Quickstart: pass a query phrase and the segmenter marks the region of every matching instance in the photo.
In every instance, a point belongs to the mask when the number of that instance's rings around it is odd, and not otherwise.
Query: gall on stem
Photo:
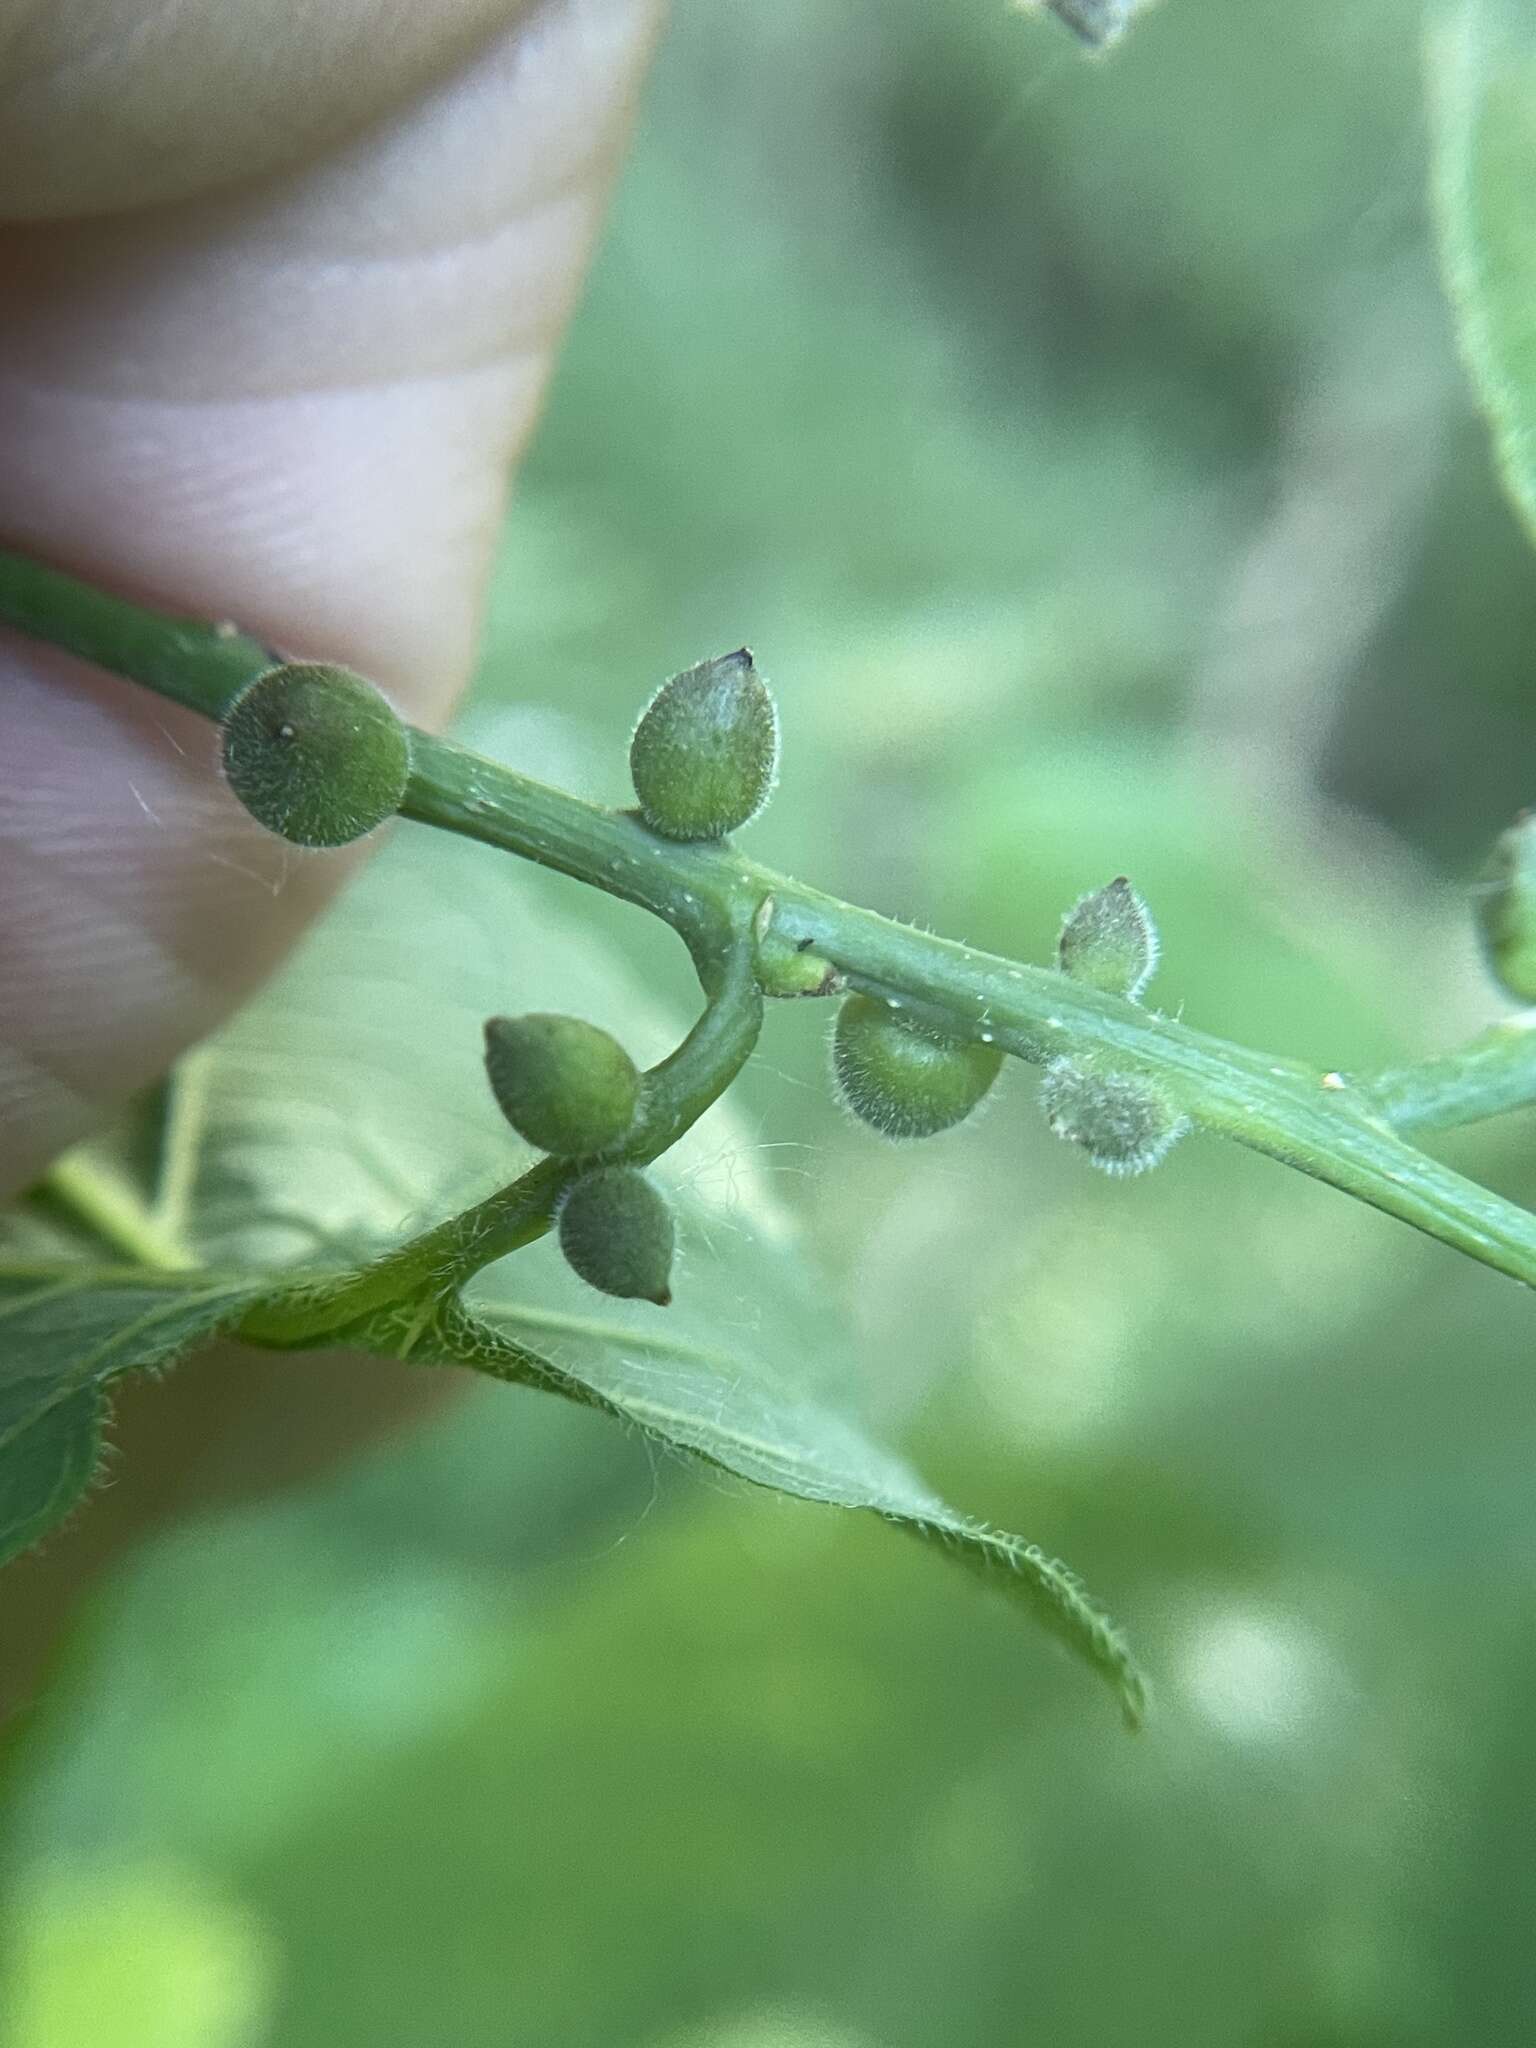
[[[1135,1176],[1160,1164],[1190,1125],[1158,1084],[1142,1076],[1119,1071],[1090,1056],[1075,1054],[1055,1057],[1045,1066],[1040,1087],[1041,1108],[1052,1133],[1082,1150],[1095,1168],[1114,1176]]]
[[[375,685],[344,669],[322,664],[283,663],[253,679],[234,699],[221,725],[222,763],[229,786],[253,817],[287,842],[311,849],[332,849],[362,838],[396,813],[406,790],[411,762],[410,731]]]
[[[1058,942],[1058,966],[1063,973],[1082,984],[1135,1001],[1139,999],[1154,973],[1161,949],[1157,929],[1147,904],[1125,876],[1117,877],[1107,885],[1082,897],[1065,917]]]
[[[860,1120],[886,1137],[901,1140],[935,1135],[963,1121],[977,1108],[997,1078],[1003,1055],[997,1046],[943,1036],[905,1017],[877,998],[857,993],[842,1003],[834,1029],[831,1058],[838,1099]]]
[[[536,1012],[516,1018],[494,1017],[484,1025],[486,1073],[500,1108],[514,1130],[530,1144],[557,1157],[581,1157],[601,1152],[623,1141],[634,1124],[640,1100],[641,1078],[628,1053],[610,1034],[580,1018]]]
[[[675,1247],[675,1229],[670,1207],[655,1185],[635,1167],[614,1164],[578,1176],[563,1197],[556,1217],[561,1253],[578,1276],[599,1291],[618,1298],[647,1300],[661,1307],[671,1304],[670,1276]]]
[[[640,718],[631,742],[630,767],[641,815],[653,832],[676,841],[716,841],[746,825],[765,805],[777,775],[779,737],[776,707],[746,648],[701,663],[673,677],[658,692]]]

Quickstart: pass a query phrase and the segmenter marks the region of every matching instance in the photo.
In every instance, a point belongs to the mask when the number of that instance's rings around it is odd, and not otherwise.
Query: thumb
[[[506,0],[503,24],[391,103],[309,161],[262,161],[244,183],[202,184],[137,211],[22,220],[0,228],[9,304],[0,340],[0,530],[8,542],[167,608],[227,617],[289,652],[345,661],[378,679],[405,715],[425,724],[444,718],[470,669],[508,469],[526,439],[592,237],[654,21],[654,0],[554,0],[530,12]],[[265,974],[346,871],[350,855],[295,856],[254,827],[219,783],[212,729],[136,689],[9,635],[0,635],[0,1193],[26,1183],[51,1156],[218,1022]],[[101,63],[54,72],[61,150],[70,148],[71,75],[100,84]],[[0,152],[16,98],[0,76]],[[120,190],[133,193],[141,169],[124,159]],[[71,203],[105,207],[111,195],[91,188]],[[122,149],[142,148],[142,127],[127,121]],[[319,9],[283,12],[294,23],[334,16]]]

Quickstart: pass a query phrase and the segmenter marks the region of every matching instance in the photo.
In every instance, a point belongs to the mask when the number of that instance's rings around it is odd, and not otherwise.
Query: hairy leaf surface
[[[70,1512],[87,1487],[98,1462],[105,1386],[128,1370],[168,1366],[195,1344],[215,1334],[261,1290],[260,1283],[88,1267],[0,1263],[0,1563],[29,1548]]]
[[[967,1563],[1075,1650],[1114,1687],[1129,1725],[1139,1725],[1145,1706],[1143,1682],[1120,1633],[1065,1566],[1025,1540],[962,1516],[930,1490],[905,1460],[870,1437],[852,1418],[806,1396],[779,1368],[763,1330],[736,1327],[723,1337],[639,1327],[636,1316],[560,1314],[511,1299],[435,1327],[425,1341],[440,1347],[438,1355],[489,1369],[504,1360],[507,1376],[594,1405],[673,1448],[683,1449],[755,1484],[809,1501],[872,1511]]]
[[[157,1111],[152,1144],[137,1138],[94,1153],[120,1215],[135,1187],[143,1209],[124,1226],[233,1278],[82,1272],[17,1293],[12,1353],[29,1453],[19,1464],[0,1437],[0,1487],[13,1490],[16,1544],[32,1540],[78,1498],[97,1457],[101,1384],[117,1370],[162,1364],[227,1323],[288,1268],[349,1267],[514,1176],[530,1159],[498,1113],[480,1061],[483,1018],[504,1009],[571,1010],[615,1030],[643,1063],[665,1053],[681,1031],[556,905],[560,884],[439,834],[402,833],[360,879],[279,981],[188,1063]],[[1010,1592],[1112,1683],[1130,1721],[1140,1717],[1141,1683],[1118,1635],[1065,1569],[1031,1544],[968,1520],[943,1503],[859,1420],[865,1376],[836,1301],[810,1264],[764,1178],[750,1132],[721,1104],[656,1169],[679,1201],[681,1259],[673,1308],[603,1303],[573,1277],[548,1241],[501,1263],[477,1282],[468,1314],[429,1300],[402,1304],[345,1333],[357,1348],[429,1362],[459,1362],[602,1409],[659,1442],[768,1489],[877,1513],[949,1552]]]

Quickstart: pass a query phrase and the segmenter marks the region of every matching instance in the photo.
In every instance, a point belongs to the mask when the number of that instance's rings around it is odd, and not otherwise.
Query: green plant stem
[[[307,1345],[397,1301],[423,1295],[451,1299],[484,1267],[537,1239],[551,1228],[564,1190],[591,1162],[546,1158],[511,1183],[393,1250],[369,1266],[336,1279],[322,1276],[255,1306],[242,1321],[239,1334],[253,1342],[282,1346]],[[636,1128],[622,1144],[601,1157],[645,1165],[673,1146],[734,1080],[758,1041],[764,1004],[754,978],[751,948],[744,933],[721,958],[704,966],[711,992],[706,1007],[680,1047],[646,1074]]]
[[[1525,1037],[1504,1027],[1462,1050],[1354,1083],[1235,1045],[1048,970],[1022,965],[902,925],[766,870],[729,844],[681,844],[655,837],[630,813],[596,807],[427,734],[413,734],[413,764],[401,815],[508,850],[645,908],[680,932],[712,1003],[680,1052],[667,1086],[692,1087],[690,1059],[712,1038],[717,999],[749,933],[809,949],[830,962],[847,984],[939,1017],[958,1034],[986,1037],[1035,1064],[1061,1054],[1096,1049],[1126,1069],[1154,1075],[1197,1124],[1307,1172],[1503,1272],[1536,1286],[1536,1217],[1430,1160],[1400,1133],[1446,1126],[1536,1099],[1536,1063]],[[0,618],[217,718],[242,680],[270,658],[258,643],[225,630],[160,616],[14,555],[0,554]],[[547,1228],[566,1169],[547,1162],[485,1204],[392,1254],[416,1274],[480,1264]],[[709,1069],[690,1101],[714,1100],[729,1059]],[[730,1042],[745,1060],[757,1022]]]
[[[810,938],[854,986],[898,999],[914,995],[977,1034],[987,1033],[1012,1054],[1036,1062],[1089,1047],[1111,1056],[1118,1067],[1155,1076],[1199,1126],[1247,1145],[1343,1190],[1510,1275],[1536,1285],[1536,1218],[1435,1162],[1399,1137],[1364,1089],[1302,1066],[1250,1051],[1046,970],[1024,967],[820,898],[794,884],[778,883],[778,903],[784,929]]]
[[[1035,1063],[1087,1046],[1109,1053],[1122,1065],[1157,1075],[1201,1126],[1246,1144],[1358,1197],[1510,1276],[1536,1285],[1536,1217],[1428,1158],[1400,1138],[1367,1091],[1300,1065],[1252,1052],[1046,970],[1023,966],[894,922],[759,867],[727,844],[681,846],[657,838],[629,814],[600,810],[439,740],[418,747],[403,814],[521,854],[652,911],[694,943],[698,932],[734,922],[771,898],[771,932],[832,962],[848,985],[900,1002],[912,1001],[967,1035],[989,1035],[1007,1051]]]
[[[1526,1011],[1489,1029],[1458,1049],[1403,1066],[1381,1071],[1362,1085],[1372,1106],[1398,1133],[1425,1132],[1454,1128],[1536,1103],[1536,1011]]]
[[[723,844],[689,844],[658,838],[632,812],[600,808],[520,775],[443,739],[413,732],[411,773],[400,810],[401,817],[435,826],[527,858],[643,908],[670,924],[686,941],[697,962],[720,956],[731,932],[743,928],[763,895],[759,871]]]
[[[140,682],[163,697],[214,719],[221,719],[242,687],[281,658],[259,641],[234,627],[162,614],[110,594],[24,556],[0,549],[0,621],[105,669]]]

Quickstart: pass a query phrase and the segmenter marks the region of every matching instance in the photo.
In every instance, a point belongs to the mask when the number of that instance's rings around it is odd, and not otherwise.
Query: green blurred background
[[[1158,1694],[1151,1730],[1130,1740],[1090,1681],[1011,1611],[876,1523],[733,1489],[540,1397],[490,1388],[301,1489],[183,1523],[141,1545],[101,1586],[10,1761],[4,1836],[6,2048],[1109,2048],[1369,2048],[1536,2039],[1532,1307],[1516,1287],[1263,1160],[1193,1141],[1149,1182],[1104,1182],[1043,1131],[1022,1074],[979,1126],[919,1149],[881,1146],[829,1108],[819,1008],[785,1005],[708,1144],[717,1174],[805,1234],[825,1313],[853,1320],[860,1399],[953,1499],[1071,1559],[1132,1632]],[[1428,230],[1418,8],[1411,0],[1163,0],[1105,62],[991,0],[679,0],[602,257],[509,524],[472,728],[508,758],[618,801],[627,721],[665,673],[747,637],[781,700],[785,775],[752,851],[841,893],[1020,957],[1046,959],[1064,906],[1120,871],[1150,897],[1166,941],[1155,999],[1205,1028],[1343,1069],[1448,1043],[1494,1013],[1465,917],[1465,877],[1531,786],[1536,579],[1457,363]],[[537,994],[589,961],[613,1007],[687,1016],[686,974],[655,925],[557,884],[558,946],[508,948],[506,982]],[[1528,1116],[1445,1142],[1455,1163],[1536,1202]],[[717,1239],[689,1249],[726,1315],[754,1316],[753,1259],[733,1256],[729,1201]]]

